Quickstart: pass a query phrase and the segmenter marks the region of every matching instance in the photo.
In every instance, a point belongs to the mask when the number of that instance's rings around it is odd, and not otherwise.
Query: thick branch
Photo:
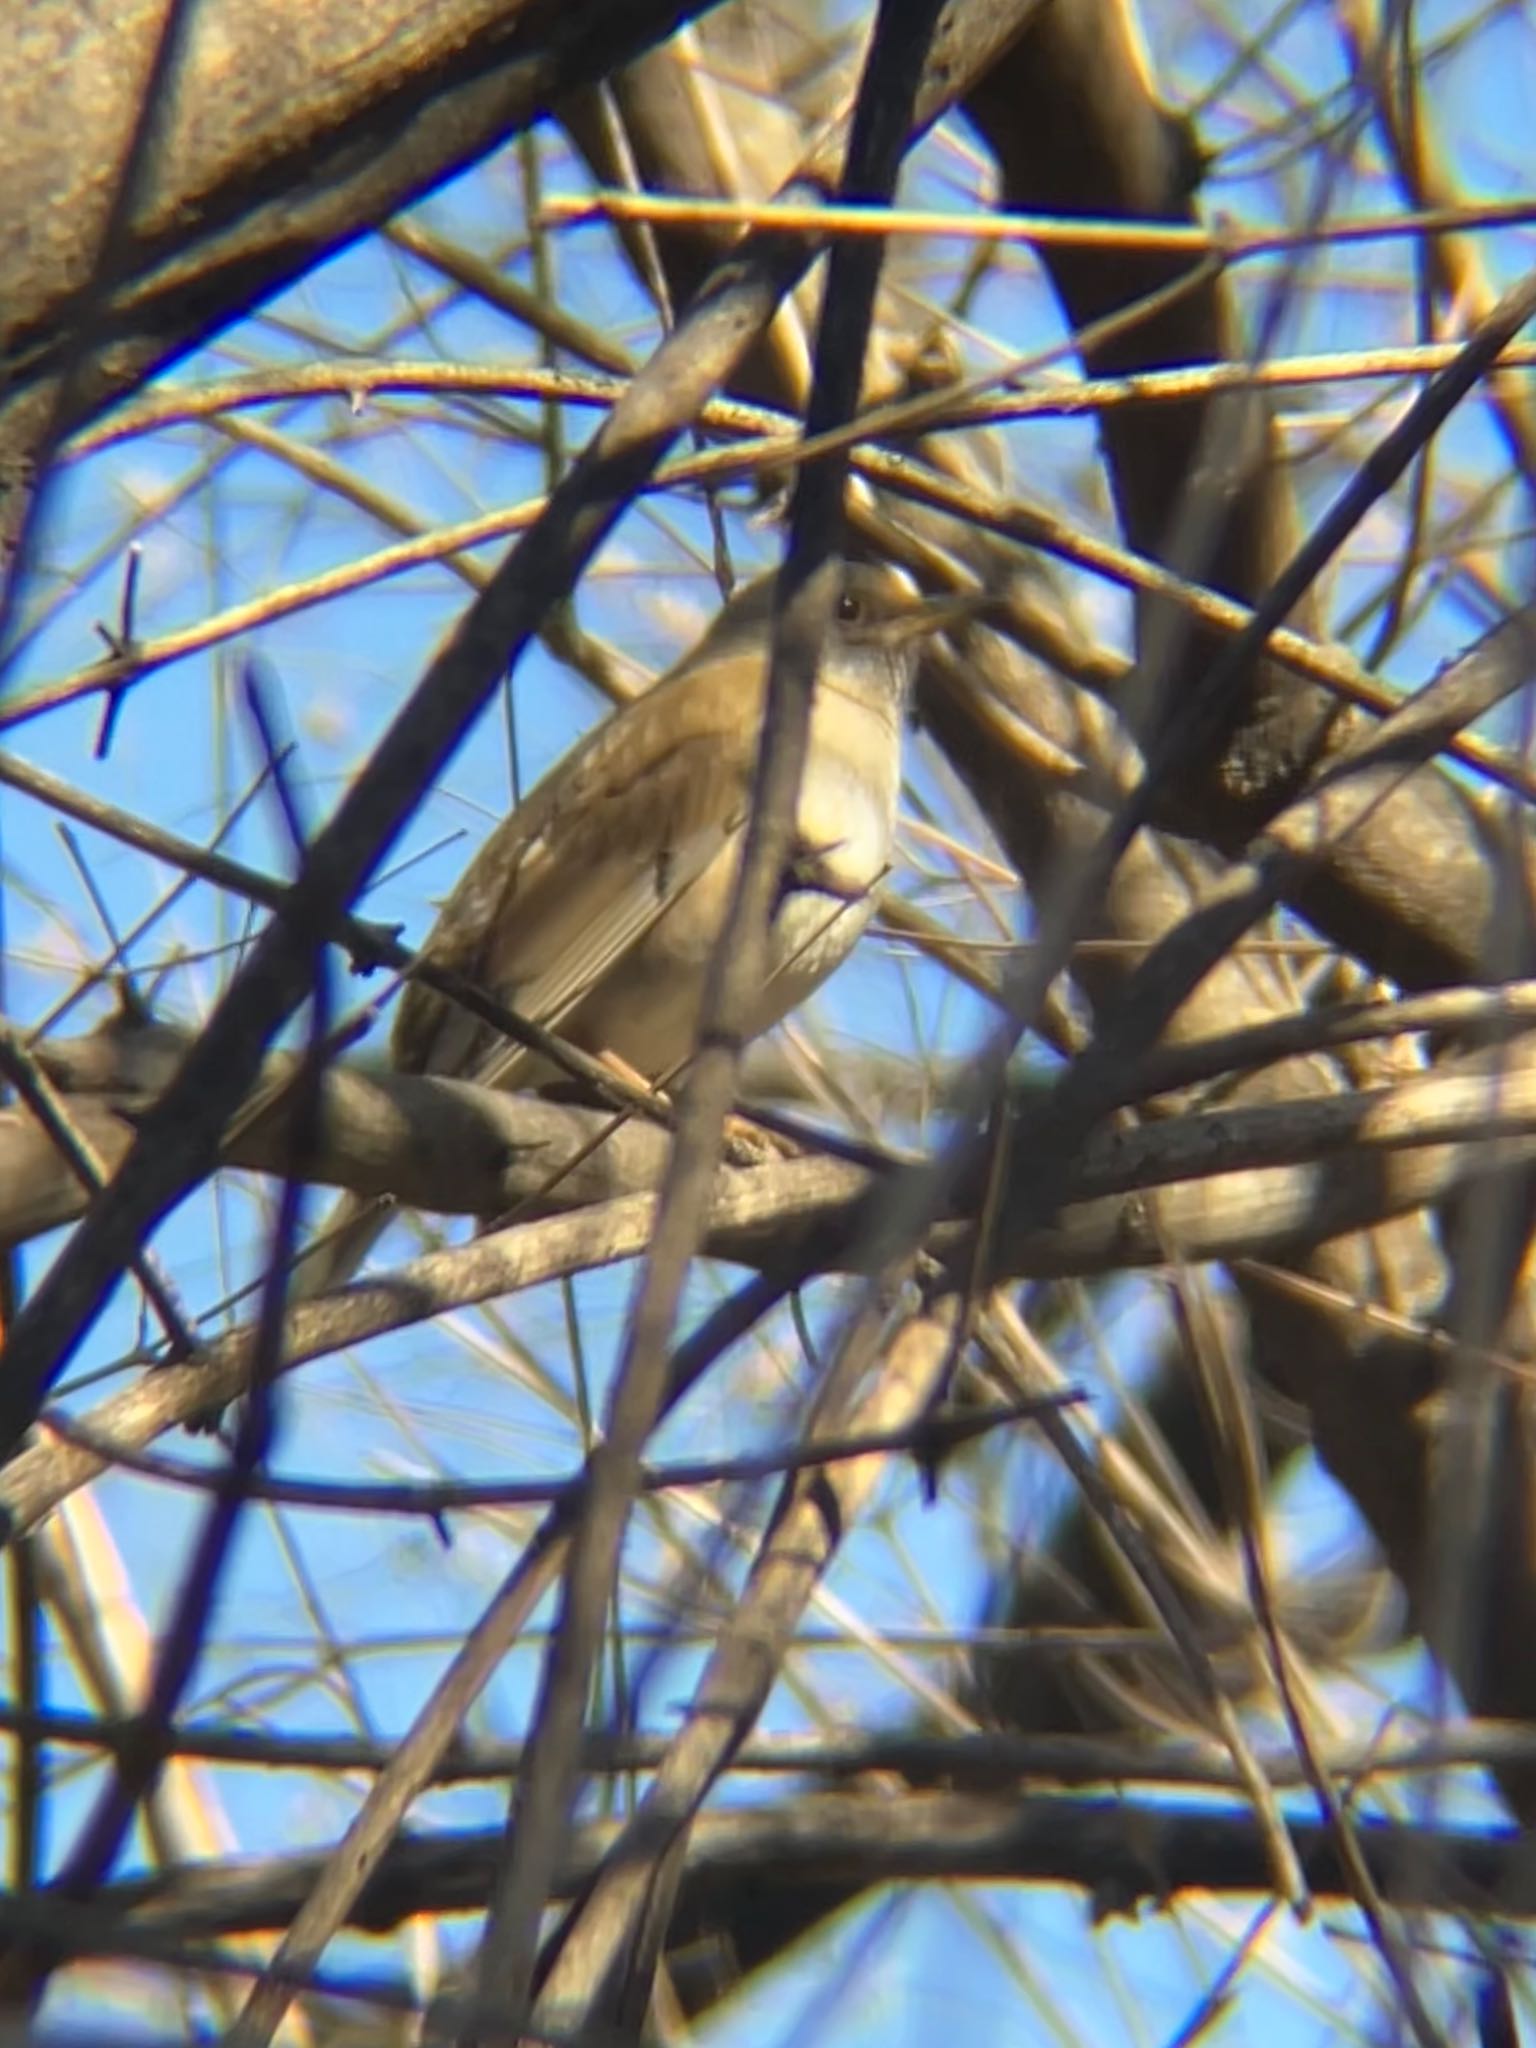
[[[0,64],[0,243],[7,251],[5,306],[0,311],[0,473],[15,478],[53,404],[61,371],[84,339],[56,431],[68,432],[183,349],[545,113],[556,99],[669,33],[704,0],[459,0],[425,9],[410,0],[386,0],[363,11],[343,0],[205,0],[193,10],[187,52],[158,123],[148,182],[120,245],[101,252],[116,165],[134,125],[146,67],[165,13],[164,0],[125,0],[104,11],[85,0],[39,0],[9,9],[9,61]],[[90,334],[83,338],[72,326],[90,293]]]
[[[680,1944],[720,1917],[718,1906],[743,1881],[774,1891],[833,1885],[846,1892],[884,1882],[939,1880],[1056,1883],[1084,1887],[1109,1908],[1124,1911],[1185,1889],[1267,1893],[1270,1884],[1265,1851],[1248,1814],[1110,1798],[907,1792],[900,1800],[850,1793],[701,1816],[694,1827],[674,1933]],[[77,1942],[86,1951],[109,1939],[108,1929],[199,1939],[280,1928],[289,1921],[315,1880],[316,1858],[306,1856],[219,1868],[213,1864],[105,1891],[90,1911],[81,1908]],[[1469,1831],[1365,1825],[1360,1832],[1387,1896],[1402,1906],[1464,1911],[1475,1898],[1498,1898],[1500,1913],[1514,1918],[1536,1911],[1536,1880],[1518,1842]],[[500,1833],[485,1831],[401,1844],[358,1905],[353,1924],[381,1932],[413,1913],[483,1908]],[[582,1889],[620,1829],[617,1822],[581,1828],[557,1887],[563,1897]],[[1309,1820],[1291,1826],[1317,1896],[1347,1893],[1324,1833]]]

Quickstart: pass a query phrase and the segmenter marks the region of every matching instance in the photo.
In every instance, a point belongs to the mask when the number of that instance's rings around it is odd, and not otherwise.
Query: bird
[[[765,708],[777,574],[740,586],[691,650],[642,695],[606,719],[564,756],[489,835],[445,901],[418,958],[467,978],[504,1007],[655,1085],[669,1082],[693,1052],[707,966],[728,913],[745,835]],[[818,666],[791,844],[770,920],[766,977],[747,1030],[755,1038],[803,1001],[847,956],[872,916],[877,888],[892,863],[906,715],[925,609],[890,568],[846,561]],[[458,1077],[505,1089],[548,1091],[567,1081],[560,1069],[422,981],[407,980],[392,1032],[391,1061],[397,1072]],[[307,1300],[350,1279],[392,1213],[386,1201],[345,1194],[295,1274],[290,1295]]]

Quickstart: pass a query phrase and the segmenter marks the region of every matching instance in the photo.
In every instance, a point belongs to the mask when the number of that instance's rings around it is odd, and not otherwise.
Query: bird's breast
[[[797,801],[795,854],[802,879],[851,900],[875,888],[890,865],[899,787],[899,739],[887,722],[866,711],[856,715],[839,703],[834,714],[813,724],[812,745]]]
[[[790,856],[774,900],[763,986],[748,1027],[749,1037],[769,1028],[813,992],[845,958],[870,920],[876,890],[891,862],[900,773],[900,733],[889,716],[855,701],[817,695]],[[613,1050],[646,1075],[658,1080],[686,1060],[694,1048],[704,981],[732,902],[744,836],[739,831],[664,911],[626,957],[623,970],[594,989],[565,1028],[584,1047]]]

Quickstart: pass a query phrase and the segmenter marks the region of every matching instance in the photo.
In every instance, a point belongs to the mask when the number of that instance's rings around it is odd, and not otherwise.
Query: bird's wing
[[[556,1028],[711,864],[745,822],[748,761],[739,744],[722,765],[721,733],[706,719],[692,721],[639,780],[612,774],[606,749],[586,748],[493,833],[446,903],[425,949],[428,957],[465,974],[507,1006],[546,1028]],[[415,983],[403,1000],[394,1040],[395,1063],[406,1070],[480,1074],[490,1060],[500,1085],[514,1085],[519,1056],[481,1022]],[[612,724],[632,727],[633,713]]]
[[[527,850],[518,870],[505,919],[498,921],[485,966],[489,982],[516,1010],[549,1028],[557,1028],[712,864],[745,822],[745,792],[733,777],[722,782],[712,752],[701,739],[678,746],[635,787],[564,807]]]

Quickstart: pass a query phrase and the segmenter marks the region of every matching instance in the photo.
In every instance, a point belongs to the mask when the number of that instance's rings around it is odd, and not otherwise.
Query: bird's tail
[[[347,1284],[393,1216],[395,1205],[386,1198],[365,1196],[347,1192],[336,1201],[312,1244],[301,1256],[290,1277],[288,1302],[306,1302]]]

